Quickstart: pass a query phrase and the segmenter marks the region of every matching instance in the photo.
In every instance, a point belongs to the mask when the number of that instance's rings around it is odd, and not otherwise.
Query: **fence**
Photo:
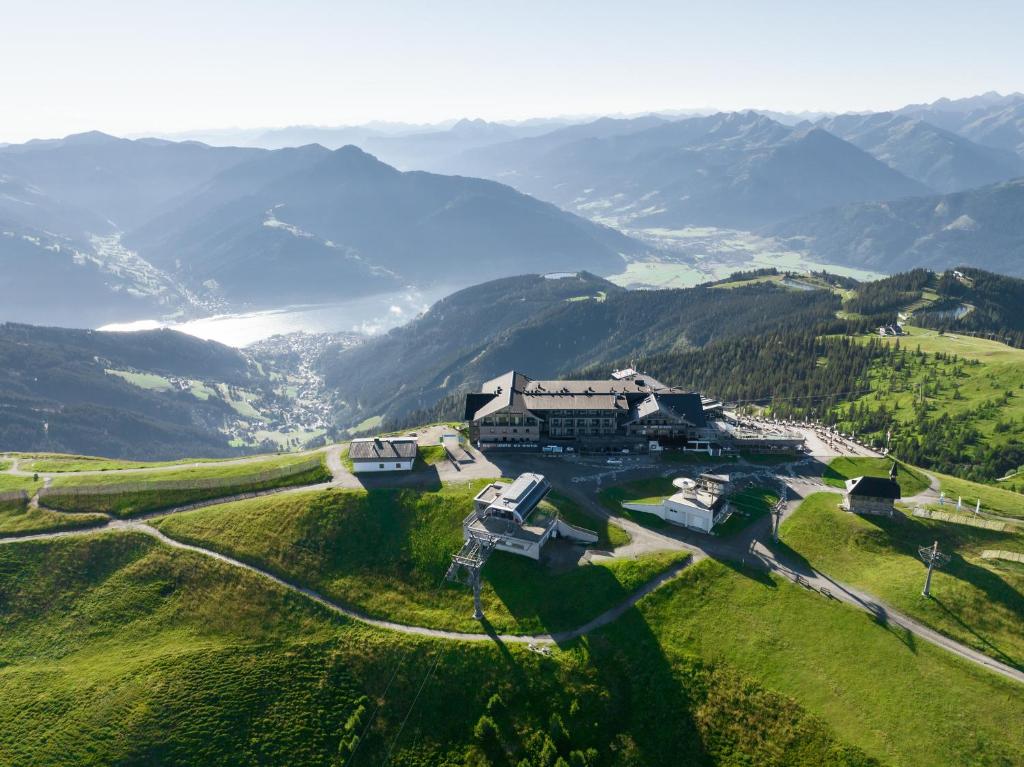
[[[28,502],[29,496],[25,490],[13,490],[9,491],[0,492],[0,504],[9,503],[14,502],[12,503],[24,504]]]
[[[268,484],[289,477],[305,473],[322,467],[322,456],[314,455],[307,460],[258,472],[220,477],[202,477],[190,479],[138,481],[121,483],[56,486],[43,487],[39,493],[40,502],[57,497],[114,496],[135,494],[145,492],[196,490],[212,490]]]
[[[915,517],[931,519],[956,524],[966,525],[996,531],[1004,531],[1007,527],[1005,523],[960,514],[956,514],[926,509],[917,509],[912,513]]]
[[[1024,563],[1024,553],[999,550],[985,550],[982,554],[982,559],[997,559],[1022,563]]]

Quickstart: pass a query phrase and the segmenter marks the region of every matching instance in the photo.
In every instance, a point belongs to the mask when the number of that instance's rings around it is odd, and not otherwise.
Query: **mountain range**
[[[923,184],[931,190],[944,193],[959,191],[1024,175],[1024,158],[1009,149],[987,146],[935,125],[919,116],[888,112],[863,115],[847,114],[824,119],[817,126],[852,143],[906,176]]]
[[[511,125],[466,119],[442,126],[367,125],[354,128],[293,128],[247,135],[245,141],[276,146],[310,139],[326,142],[274,149],[206,145],[197,141],[125,140],[95,132],[0,147],[0,288],[5,292],[2,319],[77,326],[335,301],[414,286],[455,287],[524,272],[586,271],[607,276],[622,271],[626,261],[658,258],[648,242],[660,232],[696,227],[748,230],[781,237],[816,261],[879,270],[964,263],[1018,275],[1024,220],[1016,214],[1024,160],[1024,94],[992,94],[909,106],[890,112],[806,117],[750,111],[701,115],[668,113],[583,121],[535,120]]]
[[[831,208],[773,227],[771,233],[783,239],[788,247],[810,251],[832,263],[854,263],[886,272],[908,269],[921,266],[939,270],[964,264],[979,266],[1011,275],[1024,277],[1024,178],[951,194],[920,197],[884,202],[868,202]]]
[[[705,226],[751,229],[784,220],[818,208],[860,200],[889,199],[926,193],[929,188],[902,174],[844,140],[813,126],[787,126],[755,112],[726,113],[667,122],[658,118],[623,121],[602,121],[590,132],[573,126],[540,138],[493,145],[455,158],[446,170],[502,180],[525,192],[591,217],[635,228]]]
[[[30,294],[15,288],[3,318],[33,319],[52,310],[67,324],[92,324],[124,310],[131,319],[188,308],[190,303],[210,308],[279,306],[287,302],[314,302],[393,290],[409,284],[461,285],[525,270],[555,271],[585,267],[604,274],[621,270],[623,255],[640,255],[646,248],[624,235],[490,181],[417,172],[402,173],[351,145],[332,151],[318,145],[276,151],[212,147],[193,142],[133,141],[92,133],[55,141],[40,141],[0,148],[0,233],[0,267],[13,289],[27,272],[41,274]],[[59,275],[53,294],[44,288]],[[73,284],[78,300],[65,292]]]

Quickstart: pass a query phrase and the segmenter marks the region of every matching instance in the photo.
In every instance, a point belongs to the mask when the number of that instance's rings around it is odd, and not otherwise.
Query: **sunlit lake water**
[[[130,331],[161,328],[170,328],[207,340],[213,340],[235,347],[242,347],[274,335],[302,331],[314,333],[323,332],[357,332],[373,335],[385,332],[409,321],[424,311],[433,303],[453,291],[450,286],[424,289],[413,289],[352,299],[331,304],[292,306],[246,313],[216,315],[182,322],[165,321],[146,319],[130,322],[109,324],[98,329],[106,331]]]

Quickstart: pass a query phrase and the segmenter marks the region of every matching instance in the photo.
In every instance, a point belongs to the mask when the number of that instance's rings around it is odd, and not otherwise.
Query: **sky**
[[[779,0],[690,2],[577,0],[461,0],[349,2],[345,0],[121,0],[0,0],[0,143],[96,129],[120,135],[217,128],[357,124],[373,120],[435,122],[464,116],[511,120],[540,116],[614,114],[693,108],[847,111],[878,110],[989,91],[1024,91],[1024,4],[1020,0],[857,2]]]

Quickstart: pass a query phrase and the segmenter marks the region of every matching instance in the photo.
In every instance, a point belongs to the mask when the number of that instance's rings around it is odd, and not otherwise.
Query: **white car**
[[[623,464],[623,460],[619,458],[609,458],[606,460],[606,464],[611,465],[619,465]]]

